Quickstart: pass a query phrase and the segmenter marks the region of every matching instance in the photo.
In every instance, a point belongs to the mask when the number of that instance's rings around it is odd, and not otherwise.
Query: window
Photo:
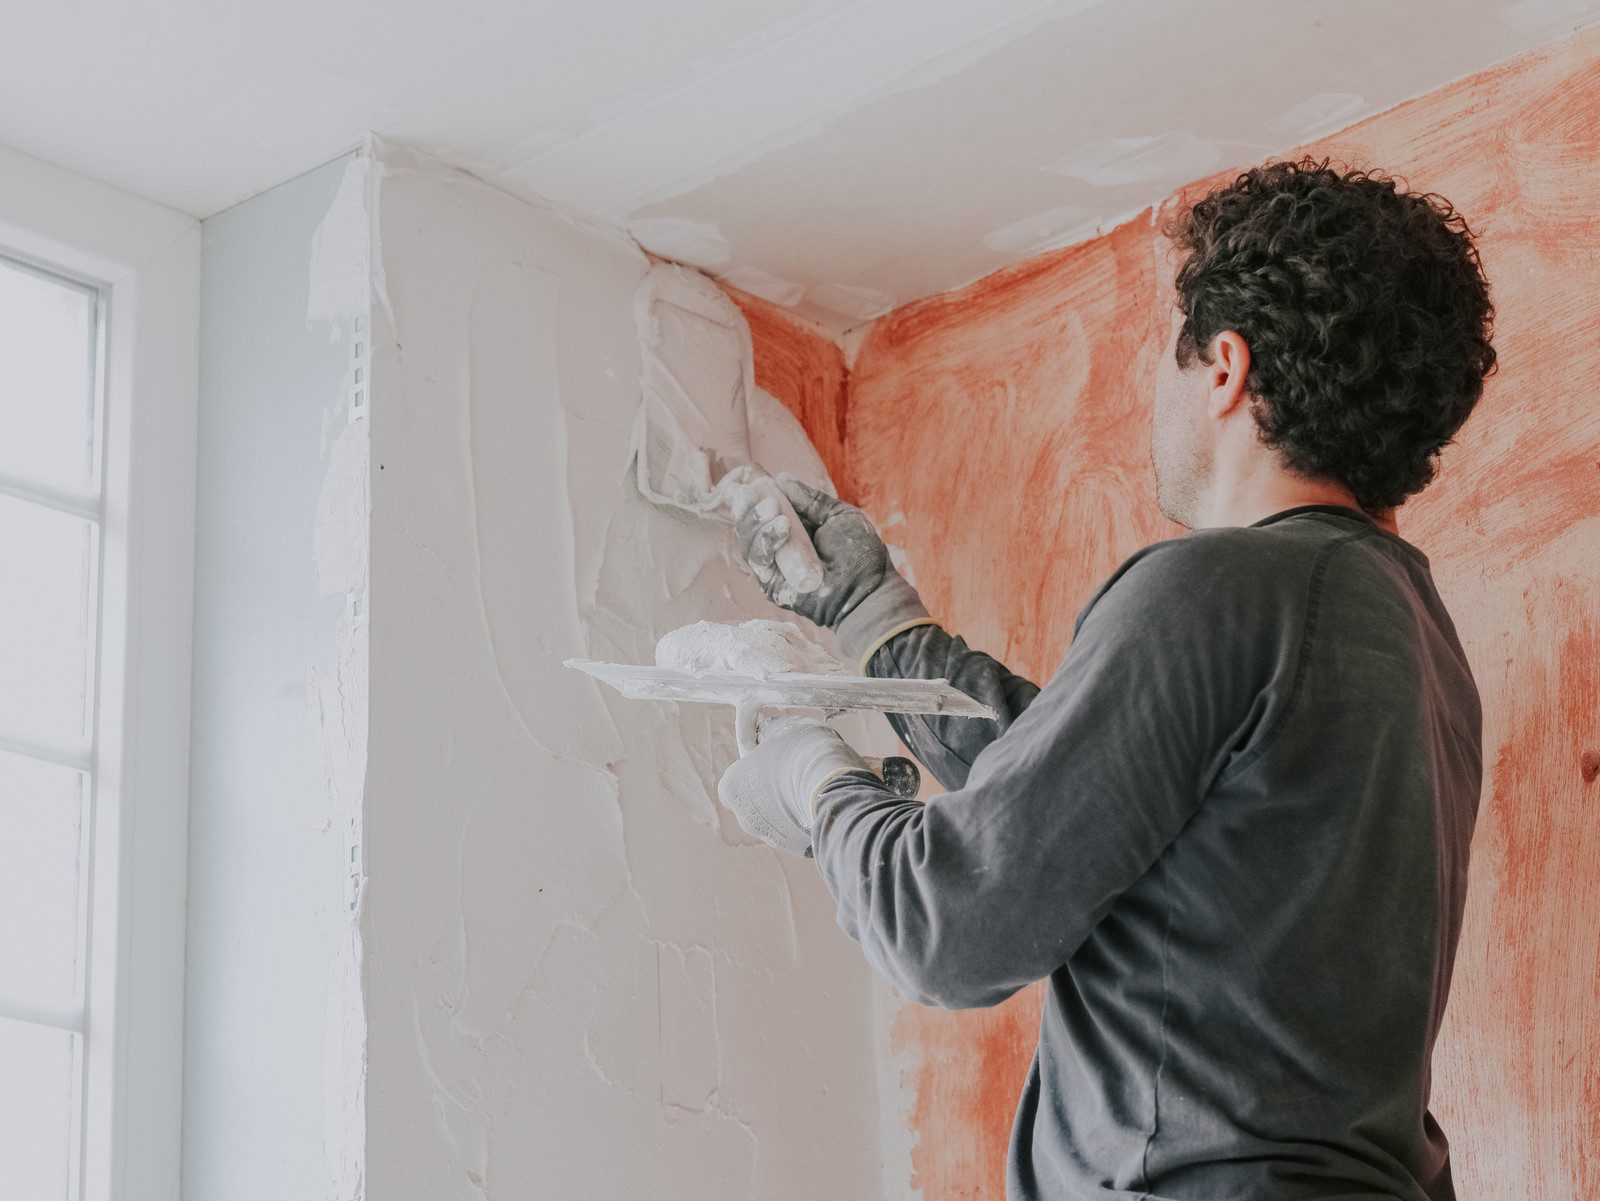
[[[198,312],[198,228],[191,218],[0,147],[0,1199],[102,1201],[177,1197],[181,1086],[183,951]]]
[[[94,642],[99,620],[99,293],[96,289],[0,256],[0,831],[0,1065],[0,1169],[6,1196],[47,1198],[77,1195],[88,927],[85,897],[93,879]]]

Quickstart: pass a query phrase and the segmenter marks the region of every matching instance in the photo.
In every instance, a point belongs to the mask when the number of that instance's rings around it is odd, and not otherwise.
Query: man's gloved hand
[[[868,518],[859,510],[788,475],[778,475],[775,480],[793,506],[813,544],[824,569],[822,585],[813,593],[780,596],[782,579],[774,560],[778,549],[791,534],[789,519],[766,506],[753,506],[735,522],[738,547],[770,599],[837,633],[847,655],[859,661],[892,629],[929,620],[915,592],[890,564],[887,548]]]
[[[815,795],[826,782],[842,772],[868,769],[867,764],[833,729],[813,719],[786,716],[766,726],[756,747],[728,768],[719,782],[718,795],[745,831],[779,849],[798,856],[808,854],[811,845],[812,805]]]
[[[786,474],[774,479],[800,517],[824,567],[823,583],[815,592],[798,595],[787,607],[816,623],[831,628],[864,597],[879,586],[890,569],[887,548],[867,517],[860,511]],[[762,584],[769,600],[776,600],[782,581],[774,561],[778,550],[791,535],[790,518],[760,504],[746,511],[735,523],[739,549]]]

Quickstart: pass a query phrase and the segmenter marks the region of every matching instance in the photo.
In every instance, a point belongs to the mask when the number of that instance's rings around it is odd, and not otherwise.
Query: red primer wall
[[[1432,488],[1400,511],[1401,532],[1430,555],[1440,588],[1456,617],[1484,697],[1486,782],[1453,997],[1436,1058],[1434,1107],[1454,1144],[1458,1186],[1463,1198],[1559,1201],[1600,1196],[1600,30],[1586,32],[1449,86],[1307,148],[1383,168],[1449,197],[1483,235],[1482,250],[1499,309],[1500,371]],[[1061,661],[1077,609],[1128,553],[1175,530],[1156,513],[1146,445],[1154,366],[1166,328],[1157,256],[1164,253],[1147,214],[1104,236],[898,310],[874,323],[847,380],[825,339],[750,301],[760,380],[802,416],[842,488],[908,553],[915,584],[941,620],[1042,682]],[[1014,1105],[1035,1041],[1040,995],[1036,987],[992,1011],[953,1014],[906,1006],[893,1031],[913,1101],[914,1183],[929,1201],[1003,1197],[1003,1163]]]

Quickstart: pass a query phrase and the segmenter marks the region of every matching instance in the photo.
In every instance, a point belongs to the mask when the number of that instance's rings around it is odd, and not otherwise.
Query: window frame
[[[86,814],[94,853],[87,889],[85,982],[77,1194],[79,1201],[179,1196],[186,884],[198,373],[200,227],[192,217],[0,146],[0,251],[99,290],[100,362],[99,628],[94,647],[95,699],[88,746],[92,781]]]

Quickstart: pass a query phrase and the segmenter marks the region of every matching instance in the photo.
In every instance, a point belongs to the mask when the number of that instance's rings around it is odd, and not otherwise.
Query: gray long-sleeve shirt
[[[1431,1054],[1444,1009],[1461,918],[1481,774],[1481,710],[1469,668],[1421,552],[1351,510],[1311,505],[1244,528],[1205,530],[1146,548],[1127,561],[1082,611],[1066,661],[1042,692],[932,624],[897,634],[872,655],[873,674],[946,678],[995,707],[1001,720],[897,718],[900,736],[949,790],[923,804],[901,801],[865,772],[836,777],[817,797],[814,852],[845,929],[895,985],[915,1000],[956,1008],[993,1005],[1034,980],[1050,978],[1037,1051],[1023,1089],[1007,1166],[1010,1197],[1270,1201],[1453,1198],[1446,1139],[1428,1112]]]

